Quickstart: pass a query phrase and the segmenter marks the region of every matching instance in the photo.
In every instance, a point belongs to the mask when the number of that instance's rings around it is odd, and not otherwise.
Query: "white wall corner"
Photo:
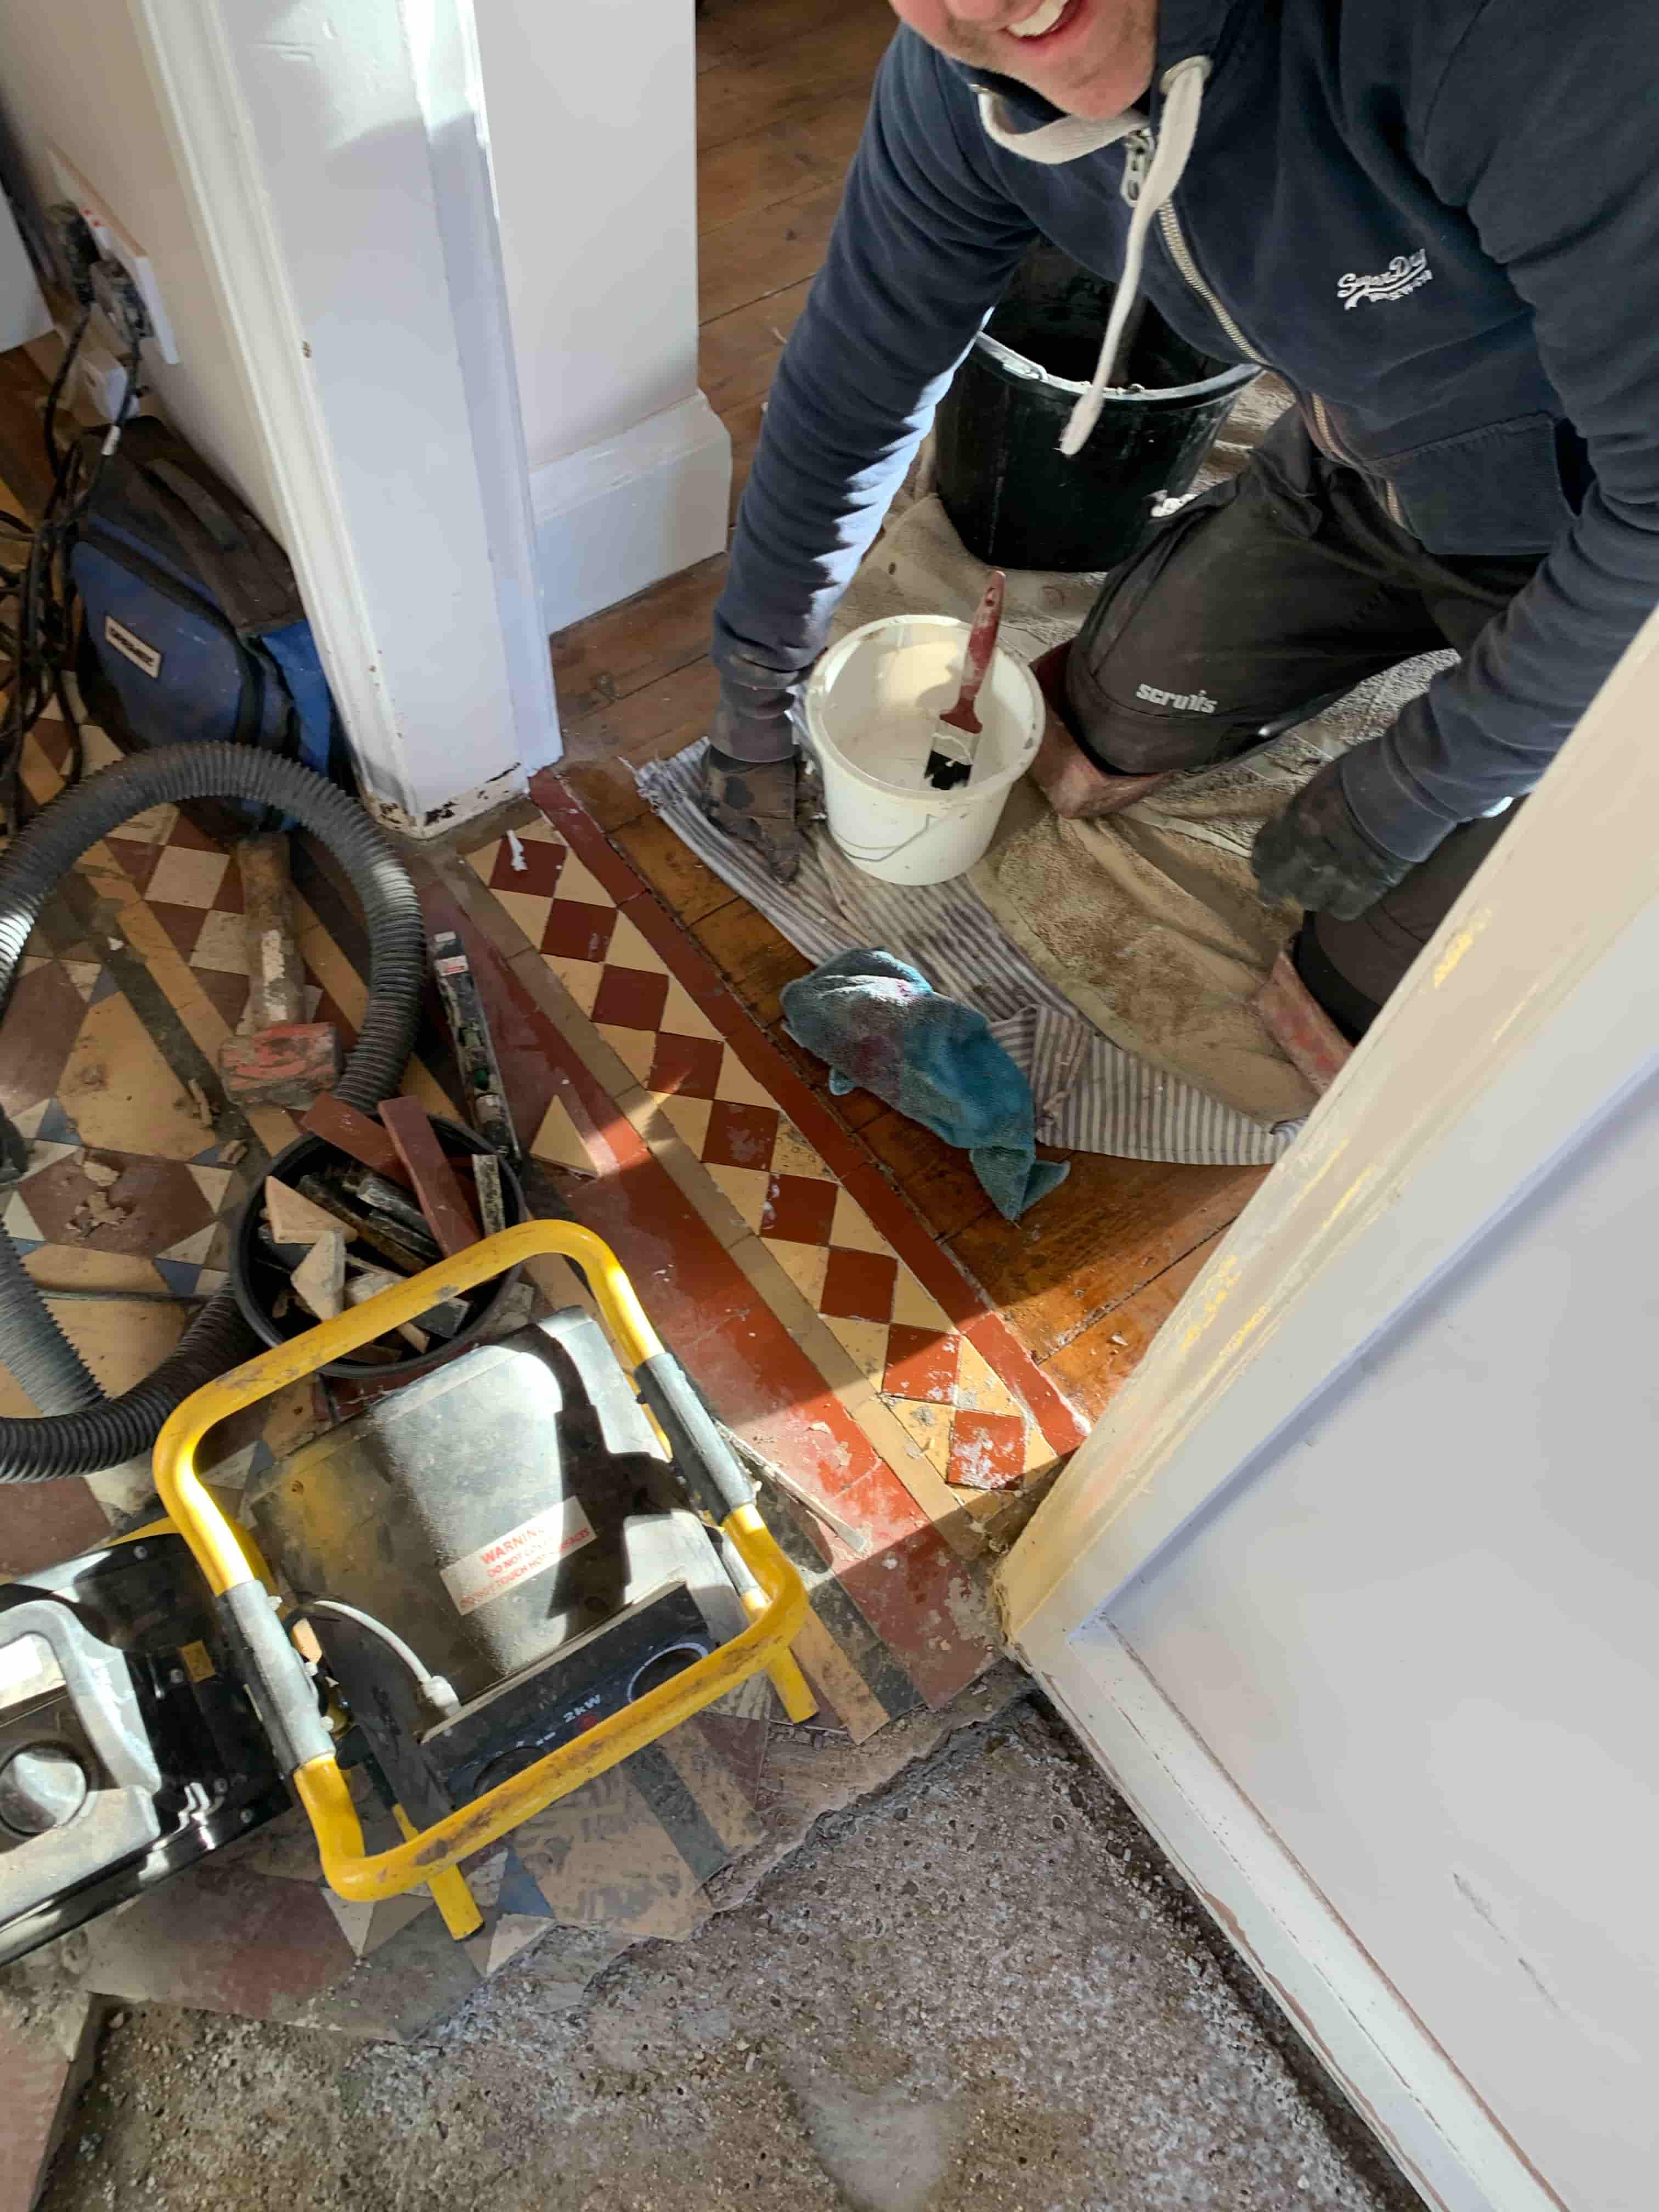
[[[548,625],[556,631],[726,549],[732,469],[732,441],[702,391],[646,420],[620,435],[543,465],[531,476],[538,562]]]

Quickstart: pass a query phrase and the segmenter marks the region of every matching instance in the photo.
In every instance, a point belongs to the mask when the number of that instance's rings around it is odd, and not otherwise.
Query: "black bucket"
[[[1186,493],[1239,392],[1259,372],[1253,364],[1223,363],[1176,335],[1146,301],[1118,374],[1123,384],[1146,389],[1108,394],[1098,424],[1081,453],[1068,461],[1058,444],[1073,407],[1092,376],[1115,289],[1051,246],[1033,251],[963,364],[936,417],[936,487],[950,520],[975,558],[1003,568],[1079,572],[1102,571],[1129,557],[1145,536],[1158,498]]]
[[[233,1231],[229,1267],[230,1285],[244,1319],[266,1346],[276,1346],[317,1326],[314,1317],[293,1298],[281,1321],[275,1308],[289,1286],[288,1271],[258,1238],[264,1203],[262,1176],[243,1205]],[[434,1341],[430,1349],[391,1364],[347,1356],[329,1363],[319,1370],[324,1376],[380,1385],[401,1384],[440,1365],[483,1339],[520,1276],[516,1268],[464,1294],[469,1319],[452,1339]],[[277,1156],[266,1173],[295,1188],[301,1177],[341,1158],[324,1139],[303,1133]],[[493,1149],[472,1130],[443,1117],[433,1116],[433,1126],[449,1155],[482,1154]],[[500,1163],[505,1223],[509,1228],[532,1217],[521,1185],[509,1163]]]

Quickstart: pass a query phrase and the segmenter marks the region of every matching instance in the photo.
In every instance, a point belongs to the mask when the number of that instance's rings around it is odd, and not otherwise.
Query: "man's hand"
[[[1386,852],[1366,835],[1350,808],[1340,778],[1340,762],[1331,762],[1316,773],[1281,813],[1260,830],[1251,854],[1254,870],[1264,892],[1344,921],[1356,919],[1405,877],[1416,863]]]

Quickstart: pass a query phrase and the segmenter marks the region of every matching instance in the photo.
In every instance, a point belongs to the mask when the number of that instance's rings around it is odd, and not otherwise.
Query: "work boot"
[[[753,850],[774,878],[783,884],[794,881],[805,848],[798,823],[798,772],[794,755],[768,762],[744,761],[720,752],[711,743],[705,755],[698,803],[702,812],[714,827]]]
[[[1144,798],[1169,781],[1173,770],[1139,775],[1119,773],[1099,767],[1085,753],[1070,730],[1066,710],[1066,667],[1073,647],[1070,641],[1054,648],[1030,666],[1042,693],[1047,710],[1043,738],[1029,774],[1058,816],[1067,819],[1092,820],[1109,816]]]

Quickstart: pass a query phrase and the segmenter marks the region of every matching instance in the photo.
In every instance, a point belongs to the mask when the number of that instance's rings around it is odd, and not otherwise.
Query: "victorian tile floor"
[[[756,1686],[533,1821],[473,1870],[485,1929],[453,1945],[424,1893],[367,1911],[323,1889],[307,1837],[292,1815],[65,1942],[84,1987],[374,2033],[415,2032],[551,1925],[623,1939],[686,1933],[707,1912],[703,1886],[800,1804],[802,1765],[955,1698],[996,1656],[983,1585],[986,1523],[1079,1442],[1086,1425],[859,1144],[557,779],[544,778],[514,826],[417,872],[430,927],[459,927],[472,950],[521,1134],[552,1195],[613,1243],[659,1325],[720,1413],[861,1533],[853,1550],[800,1508],[769,1494],[768,1516],[811,1582],[814,1611],[799,1650],[821,1703],[810,1728],[790,1729]],[[224,1101],[215,1063],[247,995],[235,863],[224,846],[171,807],[156,809],[92,848],[51,900],[28,947],[0,1048],[0,1102],[29,1140],[27,1171],[3,1196],[6,1230],[106,1387],[122,1388],[153,1366],[224,1274],[234,1212],[295,1127],[283,1111],[240,1112]],[[139,1502],[126,1475],[0,1492],[0,1571],[12,1576],[93,1543]],[[366,943],[348,886],[296,843],[298,918],[316,1009],[350,1041],[365,1001]],[[251,1471],[351,1409],[310,1385],[277,1403],[259,1427],[221,1437],[210,1474],[233,1498]],[[434,1108],[453,1103],[456,1072],[430,1006],[405,1086]],[[57,788],[64,733],[46,721],[28,750],[27,785],[37,805]],[[581,1296],[559,1262],[537,1271],[550,1299]],[[0,1374],[0,1413],[32,1410]],[[92,731],[88,770],[114,756]]]

